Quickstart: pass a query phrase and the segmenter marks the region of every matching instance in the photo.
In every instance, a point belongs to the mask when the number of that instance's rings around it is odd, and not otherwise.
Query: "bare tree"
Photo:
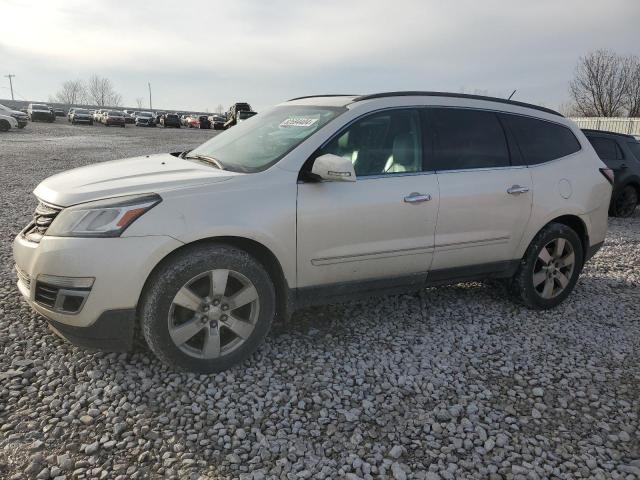
[[[137,104],[138,109],[143,109],[144,102],[144,98],[142,97],[138,97],[135,99]]]
[[[90,100],[94,105],[102,107],[107,106],[119,106],[122,102],[122,96],[116,92],[111,82],[108,78],[98,76],[95,74],[90,77],[88,84],[88,95]]]
[[[64,104],[68,106],[86,103],[87,98],[85,86],[83,80],[68,80],[63,83],[59,91],[52,97],[54,102]]]
[[[630,79],[627,91],[626,100],[627,108],[629,117],[640,117],[640,59],[635,56],[631,58],[630,73]]]
[[[609,117],[622,115],[625,110],[629,86],[632,57],[623,57],[609,50],[598,50],[580,58],[576,68],[575,77],[570,83],[570,94],[575,104],[575,108],[582,116],[598,116]]]
[[[222,104],[218,104],[216,108],[215,109],[215,113],[219,115],[222,115],[224,112],[224,106]]]

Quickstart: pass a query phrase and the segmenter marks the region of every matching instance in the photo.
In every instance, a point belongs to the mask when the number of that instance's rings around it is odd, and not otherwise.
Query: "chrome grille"
[[[23,232],[23,234],[27,240],[38,243],[46,232],[48,228],[61,210],[61,208],[52,206],[39,201],[39,203],[33,215],[33,219],[32,221]]]
[[[24,284],[27,290],[30,290],[31,286],[31,280],[28,274],[21,269],[16,265],[15,268],[18,279],[18,280]]]

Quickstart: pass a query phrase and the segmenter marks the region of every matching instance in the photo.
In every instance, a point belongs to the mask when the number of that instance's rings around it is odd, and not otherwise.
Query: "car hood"
[[[78,168],[57,174],[41,182],[33,192],[43,202],[64,207],[99,199],[142,193],[160,193],[164,191],[226,181],[243,174],[221,170],[209,165],[195,161],[182,159],[168,153],[104,162]]]

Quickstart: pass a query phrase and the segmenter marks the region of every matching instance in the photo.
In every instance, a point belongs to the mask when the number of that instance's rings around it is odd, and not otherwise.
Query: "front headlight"
[[[161,202],[161,197],[156,194],[145,194],[120,197],[84,203],[63,209],[56,217],[46,232],[47,236],[76,237],[118,237],[137,219],[156,205]]]

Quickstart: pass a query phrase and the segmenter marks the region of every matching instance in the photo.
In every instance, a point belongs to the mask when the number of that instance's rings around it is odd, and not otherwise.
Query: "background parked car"
[[[102,123],[102,115],[108,110],[104,109],[97,109],[93,115],[94,122],[98,123]]]
[[[62,109],[58,108],[54,108],[53,110],[56,117],[65,117],[66,115],[65,111]]]
[[[167,114],[165,113],[167,112],[155,112],[155,121],[156,125],[160,125],[162,117]]]
[[[218,115],[213,115],[209,117],[209,119],[214,130],[220,130],[224,129],[224,125],[226,121],[226,118],[222,116]]]
[[[123,129],[125,126],[125,120],[122,111],[114,110],[108,110],[102,114],[102,123],[106,126],[121,126]]]
[[[125,111],[124,110],[123,115],[125,120],[125,124],[135,124],[135,118],[130,114]]]
[[[137,112],[135,119],[135,126],[140,126],[155,127],[155,118],[152,112],[145,111],[141,112]]]
[[[168,113],[161,120],[161,124],[165,127],[171,127],[180,128],[180,119],[178,115],[174,114]]]
[[[640,142],[631,135],[595,130],[584,129],[583,131],[602,161],[614,171],[614,183],[609,212],[611,216],[622,217],[630,217],[634,212],[639,202],[640,196]]]
[[[18,124],[18,128],[23,128],[27,125],[28,121],[28,116],[24,113],[18,110],[13,109],[1,104],[0,105],[0,114],[5,115],[11,116],[11,117],[15,118]]]
[[[55,121],[55,116],[52,112],[49,106],[45,104],[30,104],[27,108],[27,114],[29,118],[32,122],[39,121],[45,121],[50,123]]]
[[[91,125],[93,125],[93,118],[89,110],[85,109],[78,108],[74,108],[71,113],[69,121],[73,124],[84,123]]]
[[[199,117],[198,115],[199,127],[201,129],[211,129],[211,121],[210,121],[208,116],[206,115],[200,115]]]
[[[240,116],[240,112],[252,112],[252,108],[248,103],[244,102],[237,102],[231,106],[227,114],[227,120],[225,123],[224,128],[229,128],[237,124]]]
[[[0,132],[4,132],[8,131],[13,128],[19,128],[17,120],[12,116],[4,113],[4,111],[0,111]]]
[[[199,128],[199,116],[194,114],[191,114],[186,117],[185,121],[185,125],[189,128]]]

